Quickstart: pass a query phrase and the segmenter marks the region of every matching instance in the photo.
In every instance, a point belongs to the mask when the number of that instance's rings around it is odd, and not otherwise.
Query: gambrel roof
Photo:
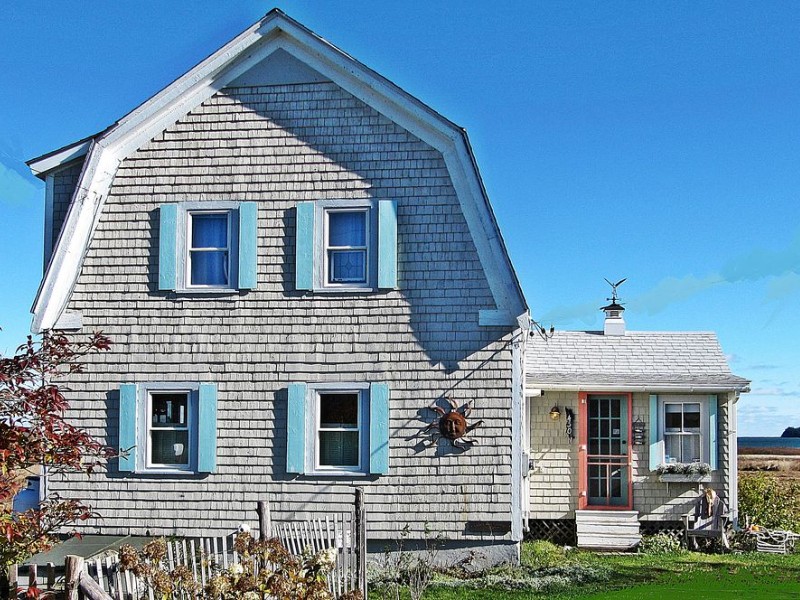
[[[602,331],[557,331],[548,341],[534,335],[529,340],[526,356],[527,388],[576,390],[581,391],[661,391],[704,392],[747,391],[750,381],[732,374],[716,336],[713,332],[658,332],[628,331],[623,335],[604,335]]]
[[[480,311],[483,324],[516,325],[516,317],[526,313],[527,306],[483,185],[465,131],[389,81],[275,8],[230,42],[103,132],[32,160],[28,164],[39,177],[83,156],[83,169],[66,218],[32,309],[34,315],[32,330],[36,332],[55,327],[65,310],[117,169],[121,162],[156,135],[176,122],[216,93],[256,67],[277,51],[283,51],[324,76],[437,150],[443,155],[496,305],[496,311]]]

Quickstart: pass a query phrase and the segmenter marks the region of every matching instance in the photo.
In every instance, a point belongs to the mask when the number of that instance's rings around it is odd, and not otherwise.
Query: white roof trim
[[[610,392],[685,393],[725,393],[734,391],[745,392],[751,391],[748,384],[735,385],[705,384],[628,384],[622,383],[616,384],[602,383],[594,384],[588,383],[538,384],[530,377],[527,385],[534,386],[542,391],[604,392]]]
[[[37,333],[54,326],[65,309],[79,274],[84,257],[118,166],[123,159],[279,48],[285,50],[442,153],[447,165],[498,310],[506,311],[513,316],[526,313],[526,303],[503,242],[463,130],[393,84],[277,10],[273,10],[261,20],[126,116],[92,142],[83,142],[89,155],[80,178],[51,261],[34,304],[32,330]],[[43,169],[46,161],[66,153],[67,149],[33,164],[32,168]]]
[[[40,158],[34,159],[27,163],[29,167],[35,176],[41,177],[46,173],[86,155],[91,145],[92,139],[77,142]]]

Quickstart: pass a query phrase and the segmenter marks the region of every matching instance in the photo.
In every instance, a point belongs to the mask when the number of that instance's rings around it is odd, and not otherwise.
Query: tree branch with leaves
[[[56,540],[55,534],[93,515],[89,507],[76,500],[67,500],[54,496],[48,497],[38,508],[19,513],[11,512],[11,502],[22,487],[23,476],[33,468],[42,467],[49,473],[80,472],[89,474],[117,453],[84,430],[66,420],[65,415],[70,406],[57,382],[62,378],[83,371],[83,359],[91,354],[109,350],[111,345],[110,339],[101,333],[95,333],[84,339],[74,340],[61,333],[45,332],[38,343],[29,336],[26,344],[20,346],[13,357],[0,357],[0,506],[0,576],[5,575],[8,566],[21,561],[36,553],[49,549]]]

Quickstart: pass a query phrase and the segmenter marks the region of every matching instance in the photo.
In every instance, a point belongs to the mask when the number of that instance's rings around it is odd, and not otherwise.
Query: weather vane
[[[627,280],[627,278],[623,278],[616,283],[612,283],[611,281],[606,278],[604,278],[607,283],[611,286],[612,290],[612,298],[606,298],[607,301],[610,301],[615,304],[618,303],[619,299],[617,293],[617,288]]]

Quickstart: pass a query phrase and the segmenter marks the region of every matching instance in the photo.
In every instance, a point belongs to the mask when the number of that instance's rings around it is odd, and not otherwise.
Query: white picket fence
[[[355,519],[352,513],[343,513],[302,522],[270,523],[271,534],[279,539],[286,549],[295,556],[301,556],[307,548],[313,553],[335,548],[336,559],[333,571],[327,575],[328,588],[334,598],[359,587],[359,553],[356,542]],[[192,573],[196,582],[204,588],[214,575],[234,564],[241,564],[242,558],[234,549],[235,534],[221,537],[185,539],[181,538],[168,539],[166,544],[167,552],[162,564],[169,572],[181,565],[186,566]],[[130,571],[121,571],[118,553],[110,552],[105,555],[86,559],[83,563],[84,573],[97,583],[102,592],[114,600],[138,600],[143,597],[149,600],[155,600],[153,591]],[[59,591],[59,582],[52,575],[52,569],[48,569],[47,584],[43,585],[40,572],[38,579],[34,565],[28,570],[43,591]],[[186,595],[176,593],[173,600],[190,600]],[[15,583],[17,569],[13,571]]]

